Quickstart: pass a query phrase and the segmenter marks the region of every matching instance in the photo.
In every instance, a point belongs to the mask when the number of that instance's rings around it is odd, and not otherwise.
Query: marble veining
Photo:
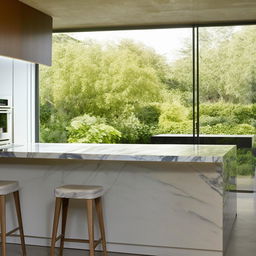
[[[213,163],[224,162],[224,159],[228,152],[235,148],[235,146],[229,145],[178,145],[156,144],[72,144],[50,143],[37,143],[25,146],[12,144],[7,147],[1,147],[0,157],[19,158],[57,159],[97,160],[125,161],[174,162],[198,162]]]

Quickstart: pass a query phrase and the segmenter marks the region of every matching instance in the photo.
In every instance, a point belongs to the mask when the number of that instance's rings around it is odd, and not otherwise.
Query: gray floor
[[[256,256],[256,194],[239,194],[238,201],[238,217],[233,230],[229,247],[227,251],[227,256]]]
[[[238,194],[238,217],[233,230],[229,247],[226,256],[255,256],[256,254],[256,198],[255,194]],[[40,247],[32,246],[27,246],[28,251],[27,256],[49,256],[49,248]],[[80,250],[70,250],[66,249],[63,256],[84,256],[89,255],[88,253]],[[8,245],[8,255],[16,256],[20,255],[19,246],[15,245]],[[109,253],[109,256],[131,256],[131,254]],[[96,256],[102,255],[101,253],[97,253]]]
[[[27,256],[49,256],[49,248],[43,247],[31,246],[27,246]],[[89,255],[88,251],[81,250],[77,250],[65,249],[63,254],[65,254],[62,256],[89,256]],[[7,250],[7,255],[15,256],[19,256],[21,255],[19,246],[15,245],[8,245]],[[113,253],[109,253],[108,256],[138,256],[140,255],[129,254]],[[95,256],[102,256],[102,253],[98,252],[97,252]],[[58,255],[57,251],[57,249],[55,254]]]

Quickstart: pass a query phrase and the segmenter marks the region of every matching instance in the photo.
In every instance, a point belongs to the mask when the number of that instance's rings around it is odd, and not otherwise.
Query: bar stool
[[[0,181],[0,216],[1,230],[2,256],[6,256],[6,237],[9,236],[15,232],[19,230],[21,243],[22,255],[24,256],[26,255],[26,251],[24,235],[22,219],[20,206],[19,191],[19,183],[16,181]],[[16,212],[18,221],[18,227],[6,233],[6,196],[11,193],[13,194],[16,208]]]
[[[56,241],[60,240],[59,256],[63,256],[64,241],[70,242],[89,243],[90,252],[90,256],[95,256],[95,249],[101,241],[103,249],[103,255],[107,256],[105,233],[104,222],[103,217],[102,202],[101,198],[104,194],[104,190],[102,186],[73,185],[65,185],[55,189],[55,194],[56,198],[54,218],[52,234],[51,249],[50,255],[54,256],[55,245]],[[69,238],[65,238],[65,234],[67,215],[68,207],[69,203],[69,199],[84,199],[86,203],[87,212],[88,228],[89,240],[77,239]],[[95,203],[95,206],[98,218],[101,236],[101,239],[94,241],[94,227],[93,206]],[[61,233],[57,238],[57,233],[60,213],[62,207],[62,218]]]

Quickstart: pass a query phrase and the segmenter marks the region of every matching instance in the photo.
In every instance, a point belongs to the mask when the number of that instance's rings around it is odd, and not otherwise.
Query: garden
[[[110,43],[106,45],[91,40],[83,41],[78,40],[66,34],[55,34],[53,40],[53,67],[40,67],[40,142],[85,143],[149,143],[151,135],[164,133],[181,134],[192,134],[192,71],[191,44],[185,42],[178,59],[172,62],[167,61],[165,57],[159,54],[153,49],[145,45],[127,39],[117,43]],[[213,32],[209,29],[204,29],[201,34],[200,65],[200,134],[256,134],[256,26],[247,26],[235,32],[229,28],[219,28]],[[248,171],[241,171],[241,174],[248,175]],[[244,158],[254,159],[247,154]]]

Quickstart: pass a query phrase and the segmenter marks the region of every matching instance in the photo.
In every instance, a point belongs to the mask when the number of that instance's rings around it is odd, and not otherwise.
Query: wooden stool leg
[[[62,201],[62,226],[61,233],[62,237],[61,238],[60,247],[59,256],[62,256],[63,254],[64,242],[66,226],[67,216],[68,211],[69,199],[65,198],[63,198]]]
[[[1,235],[2,251],[2,256],[6,256],[6,212],[5,197],[6,196],[2,195],[0,197],[0,209],[1,225]]]
[[[102,204],[102,200],[101,198],[97,198],[96,200],[95,198],[95,202],[96,208],[99,224],[101,236],[102,241],[103,255],[106,256],[107,256],[107,251],[106,242],[105,233],[104,222],[103,213]]]
[[[17,216],[19,226],[20,238],[21,242],[22,254],[24,256],[26,256],[26,249],[25,244],[24,233],[22,219],[20,203],[19,191],[17,191],[13,193],[14,199],[15,200],[15,204]]]
[[[93,209],[93,201],[95,200],[89,199],[91,200],[86,200],[87,212],[88,227],[89,239],[90,255],[90,256],[94,256],[94,226]]]
[[[56,199],[55,206],[54,220],[53,224],[52,237],[51,245],[50,256],[54,256],[55,252],[55,245],[57,236],[58,226],[60,214],[62,199],[57,197]]]

